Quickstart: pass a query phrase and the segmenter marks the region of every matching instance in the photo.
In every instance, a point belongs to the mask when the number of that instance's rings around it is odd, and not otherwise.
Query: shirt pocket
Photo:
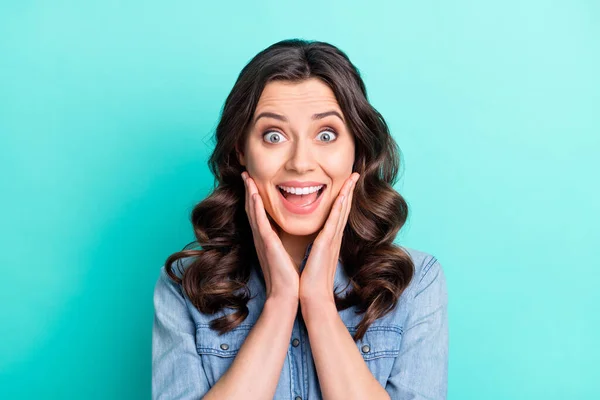
[[[216,331],[211,329],[209,324],[197,324],[196,329],[196,348],[198,353],[201,358],[205,374],[211,387],[215,384],[231,365],[253,325],[245,324],[241,324],[232,330],[221,335]]]
[[[403,330],[400,326],[387,324],[388,325],[378,325],[369,327],[362,339],[356,341],[357,347],[365,362],[373,375],[384,388],[391,373],[394,362],[400,351]],[[347,327],[351,335],[355,335],[356,329],[351,327]]]

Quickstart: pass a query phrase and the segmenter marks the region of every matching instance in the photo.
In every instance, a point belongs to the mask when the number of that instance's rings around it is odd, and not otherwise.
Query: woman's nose
[[[314,150],[310,148],[310,143],[307,141],[299,140],[293,146],[287,162],[287,168],[295,170],[301,173],[314,169],[315,160],[314,157]]]

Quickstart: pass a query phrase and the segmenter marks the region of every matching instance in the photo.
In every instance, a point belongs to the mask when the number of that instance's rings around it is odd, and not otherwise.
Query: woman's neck
[[[299,271],[301,263],[303,259],[307,249],[308,245],[316,238],[317,234],[302,236],[291,235],[280,229],[278,234],[283,245],[286,250],[293,260],[297,270]]]

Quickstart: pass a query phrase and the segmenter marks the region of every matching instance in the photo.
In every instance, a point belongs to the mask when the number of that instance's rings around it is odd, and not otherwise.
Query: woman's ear
[[[245,166],[245,160],[242,150],[241,152],[239,148],[236,144],[235,149],[236,155],[240,164],[240,165]]]

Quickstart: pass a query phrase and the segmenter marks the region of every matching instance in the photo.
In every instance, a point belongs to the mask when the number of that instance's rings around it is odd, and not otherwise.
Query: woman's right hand
[[[265,279],[267,299],[272,298],[281,299],[281,301],[298,301],[299,285],[299,273],[291,257],[284,247],[278,235],[273,228],[267,216],[261,197],[253,180],[245,170],[241,175],[245,183],[246,195],[245,208],[252,230],[255,247],[263,274]]]

